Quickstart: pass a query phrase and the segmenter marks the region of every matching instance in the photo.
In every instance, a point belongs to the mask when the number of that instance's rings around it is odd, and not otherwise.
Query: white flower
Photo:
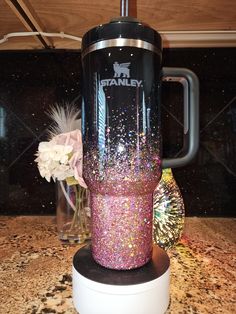
[[[48,169],[42,165],[41,166],[38,162],[38,168],[41,176],[47,180],[49,182],[50,182],[51,176],[52,175],[50,171],[48,170],[50,169]]]
[[[82,177],[83,157],[82,136],[80,130],[77,129],[70,132],[59,134],[55,136],[49,141],[40,143],[38,149],[36,156],[35,162],[37,162],[39,171],[41,176],[50,182],[51,178],[55,181],[56,180],[64,180],[73,177],[77,183],[83,187],[88,188]]]
[[[58,167],[54,170],[53,177],[54,181],[55,179],[60,180],[64,180],[68,177],[74,176],[73,175],[73,171],[71,170],[69,165],[66,165],[60,164],[59,167]]]
[[[52,177],[53,181],[57,180],[63,180],[70,176],[73,176],[73,172],[69,165],[69,154],[73,152],[73,147],[70,145],[58,145],[53,139],[48,142],[42,142],[39,144],[38,151],[36,155],[38,157],[34,160],[38,163],[38,168],[41,176],[45,178],[49,183]]]
[[[73,151],[73,147],[70,145],[58,145],[53,139],[49,142],[42,142],[39,144],[38,153],[37,155],[41,157],[39,158],[44,161],[51,160],[59,161],[60,162],[66,164],[68,161],[68,154],[72,152]]]

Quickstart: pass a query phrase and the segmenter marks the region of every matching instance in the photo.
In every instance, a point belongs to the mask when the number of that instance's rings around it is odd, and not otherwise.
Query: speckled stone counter
[[[54,217],[17,216],[19,217],[0,217],[0,314],[10,313],[15,314],[27,313],[36,314],[41,313],[76,314],[72,304],[71,271],[72,257],[79,247],[78,245],[70,246],[61,244],[57,237]],[[235,242],[236,236],[236,219],[216,218],[187,218],[183,237],[179,244],[168,253],[171,259],[171,302],[167,314],[200,314],[209,313],[213,314],[222,313],[236,313],[235,258],[236,246]]]

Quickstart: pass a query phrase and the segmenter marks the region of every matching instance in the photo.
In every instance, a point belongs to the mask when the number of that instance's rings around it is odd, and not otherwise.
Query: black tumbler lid
[[[90,30],[83,36],[82,41],[82,52],[87,49],[90,45],[94,44],[100,41],[118,38],[125,38],[141,40],[149,43],[156,47],[160,52],[162,49],[162,42],[160,34],[156,31],[145,24],[141,22],[134,18],[128,17],[120,17],[111,20],[110,23],[100,25]]]

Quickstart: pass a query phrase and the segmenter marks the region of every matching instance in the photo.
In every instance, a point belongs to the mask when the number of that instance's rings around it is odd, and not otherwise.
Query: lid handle
[[[183,68],[170,68],[164,67],[162,74],[162,80],[172,82],[176,81],[180,82],[183,86],[184,90],[184,145],[184,156],[176,158],[167,159],[163,159],[162,164],[162,168],[173,168],[183,166],[189,163],[195,156],[197,152],[199,144],[199,82],[197,76],[191,71],[187,69]]]

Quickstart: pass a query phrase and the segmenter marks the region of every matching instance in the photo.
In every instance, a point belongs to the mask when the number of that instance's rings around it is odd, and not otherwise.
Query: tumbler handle
[[[178,82],[183,85],[184,97],[184,147],[186,154],[178,158],[162,159],[162,168],[174,168],[184,166],[190,162],[193,159],[197,152],[199,144],[199,82],[197,76],[191,71],[185,68],[172,68],[164,67],[162,70],[162,81],[174,82]]]

